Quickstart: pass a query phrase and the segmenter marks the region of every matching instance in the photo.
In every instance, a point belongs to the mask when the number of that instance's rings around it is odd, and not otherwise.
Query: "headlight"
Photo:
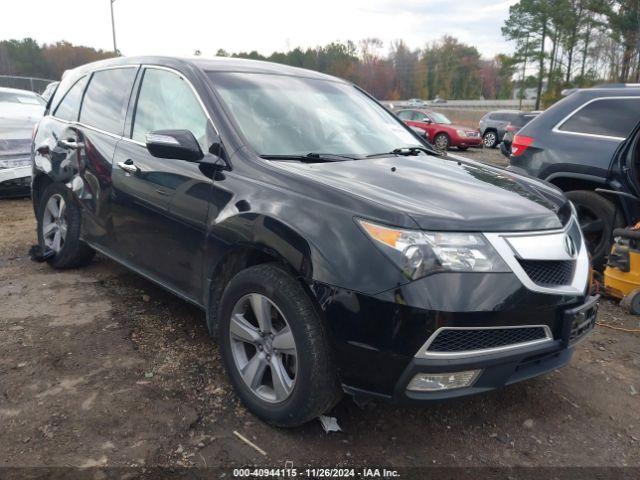
[[[465,137],[467,136],[466,131],[462,130],[456,130],[457,135],[460,137]]]
[[[29,166],[31,162],[30,158],[18,158],[16,159],[0,159],[0,168],[13,168],[25,166]]]
[[[433,273],[444,272],[509,272],[510,270],[494,249],[480,233],[437,232],[430,232],[400,229],[378,225],[364,220],[358,220],[366,233],[400,269],[410,279],[417,279]]]

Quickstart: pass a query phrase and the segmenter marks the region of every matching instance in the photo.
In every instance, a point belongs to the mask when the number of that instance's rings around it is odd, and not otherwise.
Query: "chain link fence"
[[[28,77],[4,75],[0,75],[0,87],[4,87],[28,90],[38,93],[42,93],[45,89],[47,85],[56,80],[33,77]]]

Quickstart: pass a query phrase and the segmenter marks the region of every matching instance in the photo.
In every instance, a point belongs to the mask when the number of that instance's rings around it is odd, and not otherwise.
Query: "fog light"
[[[408,385],[407,390],[416,391],[436,391],[447,390],[471,386],[480,374],[481,370],[472,370],[467,371],[444,373],[420,373],[415,375]]]

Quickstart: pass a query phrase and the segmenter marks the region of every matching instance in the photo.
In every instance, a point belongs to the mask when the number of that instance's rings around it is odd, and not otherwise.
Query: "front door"
[[[429,137],[430,141],[433,141],[434,136],[435,132],[435,123],[432,122],[434,121],[424,113],[419,111],[414,111],[412,117],[411,121],[407,122],[408,124],[421,129],[427,132]]]
[[[117,147],[113,162],[113,178],[114,194],[112,203],[114,211],[114,226],[118,247],[117,256],[128,264],[198,304],[202,296],[202,261],[212,180],[201,171],[199,164],[175,159],[164,159],[151,156],[145,145],[146,133],[166,129],[185,129],[193,132],[206,156],[212,140],[212,126],[188,80],[176,72],[148,66],[144,71],[132,119],[130,137],[122,140]]]

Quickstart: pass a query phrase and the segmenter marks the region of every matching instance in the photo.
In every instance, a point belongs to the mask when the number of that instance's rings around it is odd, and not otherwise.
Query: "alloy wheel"
[[[484,135],[483,139],[483,143],[484,147],[488,148],[492,148],[495,144],[497,139],[496,134],[492,132],[489,132]]]
[[[437,150],[439,150],[443,151],[447,149],[449,145],[449,141],[445,135],[439,134],[441,135],[436,136],[435,140],[434,141],[434,146],[435,146]]]
[[[57,253],[62,249],[67,235],[66,204],[64,198],[58,194],[54,194],[48,200],[45,207],[42,221],[43,237],[45,246]]]
[[[289,324],[279,308],[266,296],[256,293],[251,293],[240,298],[234,307],[231,315],[229,333],[233,360],[244,383],[259,399],[271,403],[281,403],[291,395],[295,384],[298,360],[295,341]]]

